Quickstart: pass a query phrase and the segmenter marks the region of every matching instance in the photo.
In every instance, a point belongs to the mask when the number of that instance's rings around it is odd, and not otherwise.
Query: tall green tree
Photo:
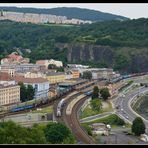
[[[97,98],[98,99],[95,99],[91,100],[90,104],[92,109],[95,111],[98,110],[96,111],[100,111],[102,107],[102,105],[101,100]]]
[[[92,78],[92,73],[89,71],[85,71],[84,73],[83,71],[82,78],[85,79],[91,80]]]
[[[95,99],[99,97],[99,90],[98,86],[94,86],[93,92],[92,95],[92,99]]]
[[[64,142],[65,140],[65,142],[69,140],[68,139],[71,135],[71,133],[69,129],[63,124],[59,123],[49,123],[45,129],[44,132],[45,130],[45,135],[48,142],[54,144],[60,144]],[[74,139],[74,137],[70,137],[73,139]]]
[[[140,117],[136,117],[134,121],[133,122],[132,127],[132,131],[136,136],[140,136],[140,135],[145,133],[145,125],[143,121]]]
[[[101,97],[105,100],[109,99],[107,98],[110,97],[109,89],[107,88],[102,88],[100,91]]]
[[[23,102],[27,100],[27,89],[25,85],[24,86],[23,82],[18,82],[18,85],[20,85],[20,100]]]
[[[33,99],[35,94],[35,90],[32,85],[28,85],[27,88],[27,100],[32,100]]]

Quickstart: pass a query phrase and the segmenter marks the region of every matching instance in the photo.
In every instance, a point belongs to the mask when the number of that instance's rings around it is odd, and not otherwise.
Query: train
[[[46,98],[35,99],[37,100],[34,99],[34,100],[21,103],[20,102],[17,106],[17,104],[10,107],[7,111],[10,112],[17,112],[29,109],[31,109],[42,106],[43,105],[47,104],[53,101],[62,98],[60,97],[66,95],[70,92],[72,91],[65,91],[67,92],[62,92],[62,93],[56,96],[49,98],[48,97]]]
[[[148,73],[148,72],[144,72],[142,73],[136,73],[132,74],[122,75],[118,77],[108,81],[110,82],[108,83],[116,83],[122,80],[134,77],[139,76],[147,75]]]
[[[24,105],[26,106],[17,107],[10,109],[11,112],[15,112],[22,111],[27,109],[31,109],[35,106],[33,105]]]
[[[61,116],[61,110],[64,104],[65,100],[66,99],[62,99],[58,104],[57,109],[57,117]]]
[[[76,91],[74,91],[74,92],[70,94],[61,100],[58,104],[56,112],[56,116],[59,117],[62,115],[62,109],[64,105],[66,100],[71,97],[79,93]]]

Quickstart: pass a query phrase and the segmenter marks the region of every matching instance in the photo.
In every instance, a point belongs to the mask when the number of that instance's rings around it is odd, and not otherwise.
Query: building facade
[[[35,95],[34,97],[35,99],[44,98],[48,97],[48,93],[50,85],[49,87],[49,81],[47,79],[41,78],[26,78],[23,76],[17,75],[13,78],[17,83],[19,82],[23,82],[26,86],[28,85],[32,85],[35,90]]]
[[[7,83],[2,83],[4,84],[0,84],[0,104],[1,106],[9,104],[17,103],[20,102],[20,86],[15,84],[13,85],[12,83],[11,85]]]
[[[57,72],[52,72],[47,74],[47,78],[50,83],[57,83],[64,82],[65,78],[65,73],[59,72],[55,73]]]
[[[40,60],[36,61],[36,64],[40,65],[44,65],[46,68],[47,69],[48,69],[48,65],[51,64],[55,65],[57,67],[63,67],[63,65],[62,61],[59,61],[51,59],[49,60]]]

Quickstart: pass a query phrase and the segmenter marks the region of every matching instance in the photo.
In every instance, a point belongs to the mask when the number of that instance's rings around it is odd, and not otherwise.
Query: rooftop
[[[13,77],[14,80],[18,82],[29,83],[41,83],[50,82],[48,80],[40,77],[41,78],[26,78],[23,76],[15,75],[17,76]]]

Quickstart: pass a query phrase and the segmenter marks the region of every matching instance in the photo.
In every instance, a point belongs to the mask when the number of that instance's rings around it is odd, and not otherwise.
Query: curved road
[[[119,106],[118,107],[117,109],[116,107],[116,114],[120,116],[122,118],[130,123],[132,123],[134,119],[138,116],[140,116],[143,120],[146,126],[147,131],[148,129],[148,121],[146,120],[134,111],[132,109],[130,106],[130,103],[133,98],[147,91],[148,91],[148,88],[144,87],[141,87],[131,92],[127,92],[126,94],[120,95],[120,96],[116,98],[117,99],[113,101],[115,107]]]

